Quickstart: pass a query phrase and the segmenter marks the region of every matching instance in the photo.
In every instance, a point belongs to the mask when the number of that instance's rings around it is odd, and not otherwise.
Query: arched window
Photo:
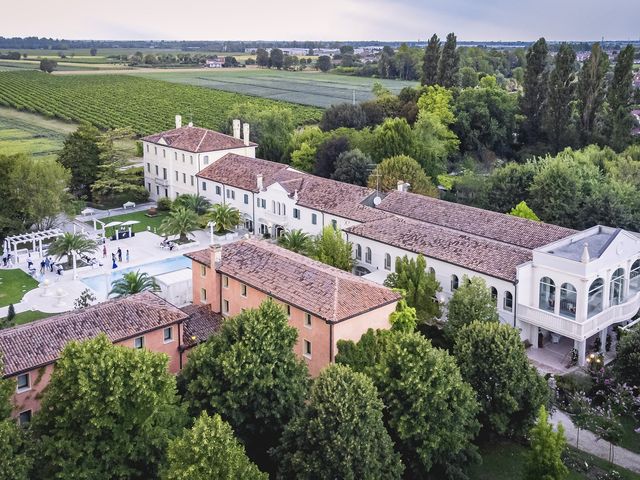
[[[617,268],[614,272],[611,278],[610,285],[610,305],[618,305],[624,301],[625,271],[621,268]]]
[[[630,273],[630,290],[635,293],[640,291],[640,259],[637,259],[632,265]]]
[[[498,292],[496,288],[495,287],[491,287],[490,289],[491,291],[491,295],[492,299],[497,306],[498,295]]]
[[[553,312],[555,308],[555,294],[556,289],[554,281],[548,277],[544,277],[540,280],[539,289],[539,307],[540,309]]]
[[[365,262],[369,264],[371,264],[372,260],[372,255],[370,247],[366,247],[365,252]]]
[[[355,255],[355,256],[357,260],[361,260],[362,258],[362,248],[360,244],[356,244]]]
[[[602,311],[603,307],[604,283],[602,279],[599,278],[593,281],[589,289],[588,296],[588,318]]]
[[[391,255],[387,253],[386,252],[384,259],[384,268],[387,270],[391,270]]]
[[[459,285],[459,280],[457,276],[458,275],[453,274],[451,277],[451,291],[453,292],[458,289]]]
[[[511,292],[510,291],[506,291],[504,297],[504,310],[511,312],[513,309],[513,296]]]
[[[434,277],[436,276],[436,272],[434,268],[432,267],[430,267],[429,270],[429,274],[433,276]]]
[[[575,318],[576,313],[577,297],[577,292],[575,288],[572,284],[568,283],[562,283],[560,290],[560,315],[570,318]]]

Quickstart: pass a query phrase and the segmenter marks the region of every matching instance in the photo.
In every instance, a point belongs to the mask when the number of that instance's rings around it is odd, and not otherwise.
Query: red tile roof
[[[221,183],[248,191],[258,192],[257,183],[257,175],[263,175],[263,184],[265,187],[271,184],[277,173],[288,168],[288,165],[229,153],[206,167],[197,174],[198,177]]]
[[[64,313],[41,320],[6,329],[0,331],[0,352],[4,365],[4,376],[10,376],[55,362],[68,342],[87,340],[104,332],[112,342],[117,342],[182,321],[188,316],[182,311],[151,292],[143,292],[132,296],[110,300],[84,309]]]
[[[221,314],[213,312],[209,305],[197,305],[193,304],[181,308],[189,317],[183,322],[183,342],[182,349],[187,349],[205,341],[211,336],[219,331],[222,325],[224,318]]]
[[[187,126],[151,135],[143,138],[144,141],[194,153],[199,153],[230,149],[241,148],[245,147],[244,141],[240,139],[211,130],[203,128]],[[250,142],[250,146],[256,146],[257,144]]]
[[[439,260],[494,277],[513,282],[516,277],[516,267],[532,259],[532,250],[453,230],[414,220],[392,216],[385,219],[355,226],[345,229],[349,234],[349,240],[353,243],[357,243],[356,235]]]
[[[537,222],[509,215],[450,202],[407,192],[392,191],[387,194],[378,207],[381,210],[417,220],[488,238],[509,244],[531,249],[537,248],[574,234],[577,232],[567,228],[541,222]]]
[[[339,322],[399,300],[400,295],[392,290],[351,274],[284,249],[264,240],[248,239],[227,244],[222,247],[222,260],[216,267],[216,271],[234,278],[279,300],[301,309],[330,322]],[[188,256],[210,266],[209,249]]]

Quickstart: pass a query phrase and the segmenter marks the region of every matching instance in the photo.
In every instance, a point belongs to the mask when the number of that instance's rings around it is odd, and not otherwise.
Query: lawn
[[[629,450],[640,454],[640,433],[636,433],[634,429],[638,427],[637,421],[636,423],[631,417],[623,417],[622,423],[624,430],[624,434],[620,444],[620,446]]]
[[[146,211],[142,211],[140,212],[136,212],[102,218],[101,221],[105,223],[109,223],[113,221],[123,222],[131,220],[138,221],[141,223],[132,226],[132,231],[135,233],[146,231],[148,226],[152,232],[159,227],[162,222],[167,216],[167,212],[158,212],[158,215],[151,217],[146,216]],[[88,220],[87,224],[93,227],[93,222]],[[108,233],[112,233],[110,228],[108,232]]]
[[[20,302],[25,293],[35,288],[38,286],[38,282],[20,269],[12,269],[8,270],[0,270],[0,307],[6,306],[10,304],[15,304]]]
[[[528,452],[528,448],[519,444],[502,442],[497,444],[483,447],[481,451],[483,463],[470,468],[469,476],[470,480],[519,480],[523,478],[523,470]],[[620,467],[612,466],[606,461],[570,447],[566,456],[572,461],[566,463],[573,465],[589,465],[585,468],[570,467],[569,480],[589,480],[598,478],[597,475],[614,470],[621,474],[621,478],[625,480],[640,480],[640,475],[634,473]]]
[[[56,314],[51,313],[47,313],[39,311],[24,311],[26,312],[17,313],[14,319],[14,325],[20,325],[24,324],[45,318]],[[0,325],[3,323],[0,319]]]

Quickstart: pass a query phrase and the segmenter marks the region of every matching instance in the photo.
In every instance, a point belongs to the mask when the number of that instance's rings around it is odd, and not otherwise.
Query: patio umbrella
[[[118,226],[122,224],[122,222],[114,221],[111,222],[104,225],[103,224],[103,228],[108,228]]]
[[[129,220],[122,223],[121,226],[128,226],[129,236],[130,238],[131,236],[131,226],[139,223],[141,222],[133,220]]]
[[[86,208],[81,211],[82,216],[83,215],[89,215],[93,213],[94,213],[95,210],[91,208]]]

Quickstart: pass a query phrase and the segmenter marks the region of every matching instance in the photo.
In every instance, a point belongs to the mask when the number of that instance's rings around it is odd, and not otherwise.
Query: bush
[[[160,211],[170,211],[173,203],[171,199],[167,197],[163,197],[157,200],[157,209]]]

